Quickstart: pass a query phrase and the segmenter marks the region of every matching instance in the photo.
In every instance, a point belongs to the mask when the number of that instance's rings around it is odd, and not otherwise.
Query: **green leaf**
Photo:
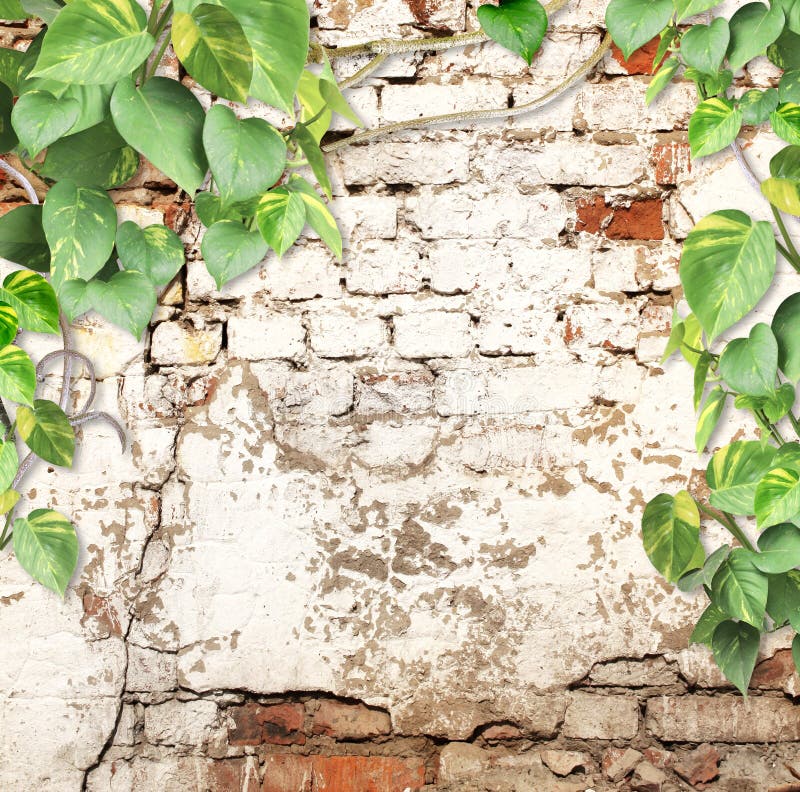
[[[800,0],[772,0],[772,4],[781,7],[784,12],[785,18],[785,23],[788,28],[796,33],[800,33]]]
[[[762,408],[769,422],[775,424],[787,415],[794,405],[796,398],[796,392],[794,386],[789,383],[783,383],[776,391],[775,393],[766,399]]]
[[[6,492],[11,485],[17,473],[19,466],[19,460],[17,450],[13,440],[9,440],[0,444],[0,489]]]
[[[772,329],[778,343],[778,364],[780,369],[791,382],[796,383],[800,380],[800,337],[797,330],[800,325],[800,292],[787,298],[778,308],[772,322]]]
[[[12,113],[12,123],[21,143],[33,158],[45,148],[66,134],[74,125],[80,114],[80,104],[74,99],[59,99],[46,91],[31,91],[21,96],[16,104]]]
[[[60,333],[58,304],[54,288],[40,274],[22,270],[10,273],[5,279],[0,290],[0,303],[5,303],[14,310],[18,318],[19,326],[32,332],[47,333]]]
[[[800,36],[797,32],[793,32],[789,29],[785,29],[781,35],[773,44],[768,47],[766,54],[770,61],[785,71],[800,69]]]
[[[778,575],[769,575],[769,589],[767,603],[767,612],[778,628],[789,621],[800,628],[800,572],[792,570]]]
[[[299,122],[292,131],[292,136],[297,142],[307,159],[318,182],[330,201],[332,195],[331,186],[326,167],[324,156],[317,141],[307,127],[303,124]]]
[[[800,105],[800,70],[794,70],[785,73],[781,78],[779,85],[778,92],[779,101],[783,103],[790,102]]]
[[[704,585],[710,587],[714,575],[731,550],[728,545],[723,545],[706,558],[701,567],[685,574],[678,580],[677,585],[681,591],[688,592],[700,585]]]
[[[172,44],[177,57],[195,79],[207,89],[221,97],[242,103],[246,102],[253,74],[253,52],[242,28],[234,15],[224,7],[205,3],[199,5],[190,13],[175,12],[172,25]]]
[[[768,589],[768,578],[753,565],[752,552],[741,548],[734,548],[720,566],[713,578],[712,585],[713,599],[730,617],[742,620],[760,629],[765,613]]]
[[[779,105],[777,109],[770,115],[773,131],[784,140],[793,145],[800,145],[800,105],[788,102]]]
[[[0,495],[0,514],[7,514],[10,510],[14,508],[20,499],[19,493],[10,489]]]
[[[52,282],[57,292],[64,281],[75,278],[88,279],[100,270],[108,259],[114,245],[117,221],[116,207],[104,191],[86,187],[80,187],[70,180],[62,180],[52,187],[45,200],[42,218],[44,230],[52,253],[51,266]]]
[[[305,205],[300,195],[285,188],[281,187],[264,194],[259,202],[256,214],[256,222],[263,238],[276,253],[280,257],[292,246],[302,231],[306,221],[306,214]]]
[[[146,15],[134,0],[72,0],[59,14],[47,31],[36,66],[30,75],[34,77],[49,77],[65,82],[84,84],[101,84],[113,83],[134,71],[147,57],[155,44],[153,37],[146,31]]]
[[[327,207],[311,185],[301,177],[293,175],[289,181],[288,187],[291,191],[299,193],[305,205],[306,219],[309,224],[336,256],[341,260],[342,254],[342,239],[335,220]]]
[[[141,88],[136,88],[130,79],[119,82],[111,99],[111,110],[115,125],[126,142],[146,157],[155,166],[190,194],[196,192],[206,178],[207,162],[202,141],[202,132],[205,119],[203,108],[188,88],[176,81],[167,78],[153,77]]]
[[[776,467],[767,473],[757,485],[754,504],[758,527],[762,530],[780,523],[794,521],[800,514],[800,472],[784,467]]]
[[[139,155],[118,133],[110,118],[101,123],[57,141],[49,147],[44,163],[40,170],[41,175],[56,181],[69,179],[79,186],[97,186],[108,189],[122,186],[134,176],[139,168]]]
[[[108,281],[95,279],[87,283],[87,300],[96,311],[113,323],[129,332],[139,340],[149,322],[155,308],[157,300],[153,286],[147,276],[138,271],[126,270],[115,273]]]
[[[12,121],[12,115],[14,107],[14,99],[11,90],[4,84],[0,81],[0,153],[5,153],[10,151],[16,147],[18,140]]]
[[[210,225],[203,239],[201,249],[207,268],[220,290],[229,281],[250,270],[264,259],[268,251],[268,246],[259,232],[249,230],[239,221],[223,220]]]
[[[725,405],[727,397],[726,392],[720,387],[716,386],[709,394],[698,418],[695,435],[695,441],[697,452],[702,453],[714,431],[718,423]]]
[[[680,274],[687,301],[701,323],[711,342],[722,332],[737,322],[756,305],[772,282],[776,265],[776,247],[771,225],[765,221],[755,223],[745,214],[737,210],[726,210],[711,214],[699,222],[686,238],[680,268]]]
[[[735,441],[716,452],[709,462],[706,474],[707,484],[712,491],[709,499],[711,504],[718,509],[737,515],[753,515],[755,510],[754,503],[756,487],[761,478],[772,468],[776,450],[771,446],[764,446],[758,441]]]
[[[694,373],[694,387],[693,404],[695,411],[698,410],[701,403],[707,381],[709,368],[714,359],[709,352],[704,351],[698,360]]]
[[[222,220],[230,220],[239,222],[243,219],[241,214],[233,208],[225,207],[219,197],[209,192],[201,192],[196,195],[195,202],[195,210],[198,218],[205,227],[209,228],[214,224]]]
[[[669,338],[660,362],[662,366],[675,352],[679,350],[684,340],[685,328],[685,322],[679,316],[677,312],[677,308],[674,308],[671,329]]]
[[[764,323],[759,323],[753,326],[747,339],[739,338],[730,342],[720,357],[719,370],[724,380],[734,391],[756,397],[768,397],[774,393],[778,366],[778,344],[770,326]]]
[[[239,120],[231,109],[222,105],[214,105],[207,114],[203,134],[203,141],[211,171],[224,204],[246,201],[262,194],[279,180],[286,166],[286,145],[282,136],[275,128],[262,119],[254,118]]]
[[[326,101],[322,96],[321,89],[322,79],[308,70],[304,70],[300,78],[297,89],[297,98],[301,108],[300,119],[318,143],[330,127],[333,114]]]
[[[711,649],[713,636],[717,626],[728,618],[727,614],[717,605],[712,601],[704,611],[697,623],[690,637],[690,644],[696,643],[705,645]]]
[[[753,2],[740,7],[729,21],[731,38],[728,50],[728,61],[731,69],[735,71],[741,68],[751,60],[760,55],[781,35],[784,25],[784,12],[777,4],[771,8],[759,2]]]
[[[700,95],[711,97],[725,93],[732,83],[733,79],[733,73],[728,69],[722,70],[712,74],[706,74],[698,70],[691,67],[687,67],[684,72],[684,77],[694,82]]]
[[[42,459],[55,465],[68,467],[72,465],[74,450],[74,432],[68,418],[58,405],[51,401],[38,399],[33,404],[33,409],[25,406],[20,407],[17,412],[17,426],[20,436],[33,452]]]
[[[45,92],[62,101],[70,100],[78,103],[80,111],[77,119],[69,131],[71,136],[100,123],[108,117],[110,99],[114,85],[83,85],[63,83],[54,80],[43,78],[25,79],[20,94],[25,95],[31,92]]]
[[[238,20],[252,48],[254,58],[253,75],[249,93],[256,98],[292,113],[294,96],[308,54],[310,25],[309,12],[305,0],[224,0],[224,5]]]
[[[731,101],[724,98],[712,97],[700,103],[692,114],[689,123],[689,139],[692,157],[696,158],[709,155],[724,149],[734,141],[741,127],[743,118],[741,110],[737,109]]]
[[[717,18],[709,25],[698,24],[689,29],[681,38],[680,52],[686,64],[707,74],[713,74],[720,69],[727,50],[730,39],[730,32],[727,20],[723,18]]]
[[[698,349],[703,349],[703,330],[695,314],[691,313],[684,319],[684,338],[680,348],[681,356],[694,368],[698,364],[701,354],[693,350]]]
[[[19,518],[14,521],[13,538],[14,551],[20,565],[37,581],[63,598],[68,584],[77,566],[78,552],[78,542],[74,527],[67,518],[57,512],[44,509],[36,509],[26,518]]]
[[[340,90],[327,57],[323,54],[324,61],[322,70],[320,74],[319,89],[320,96],[328,107],[339,115],[349,120],[357,126],[363,126],[361,120],[350,106]]]
[[[692,497],[686,492],[681,491],[674,496],[662,494],[650,501],[645,508],[642,520],[642,526],[644,549],[654,567],[670,582],[676,582],[689,568],[699,545],[699,531],[700,521],[698,509]]]
[[[55,0],[21,0],[21,4],[26,13],[41,19],[48,25],[52,24],[58,14],[64,6]]]
[[[744,124],[758,126],[769,120],[770,115],[777,107],[779,102],[778,91],[772,87],[763,91],[753,89],[748,91],[739,99],[738,106],[742,111]]]
[[[689,17],[697,15],[706,11],[719,4],[720,0],[674,0],[674,5],[676,13],[676,21],[679,23]]]
[[[28,205],[18,206],[0,217],[0,257],[26,267],[42,272],[49,272],[51,255],[42,224],[42,205]]]
[[[756,662],[760,641],[760,630],[743,622],[736,622],[727,620],[720,623],[715,630],[712,640],[712,649],[715,661],[727,679],[735,685],[743,695],[747,696],[747,690]]]
[[[673,13],[672,0],[610,0],[605,16],[606,26],[616,44],[622,51],[626,60],[630,55],[660,33],[669,23]]]
[[[0,349],[11,343],[16,337],[18,329],[18,318],[14,309],[9,306],[0,304]]]
[[[758,539],[759,553],[753,553],[752,560],[755,566],[764,573],[777,574],[787,572],[800,564],[800,528],[791,523],[781,523],[767,528]]]
[[[20,71],[21,71],[25,57],[25,53],[9,48],[0,48],[0,82],[7,86],[13,95],[19,95],[18,87]]]
[[[0,397],[24,404],[32,404],[36,386],[36,375],[34,366],[30,358],[24,351],[13,345],[9,345],[0,350]]]
[[[26,13],[18,0],[0,0],[0,20],[9,21],[23,21],[26,17]]]
[[[539,50],[548,26],[547,13],[541,4],[535,0],[500,0],[499,7],[487,4],[479,6],[477,13],[478,20],[483,30],[492,40],[521,57],[530,65],[535,54]]]
[[[660,39],[656,54],[653,60],[652,72],[656,70],[681,34],[677,27],[670,25],[660,35]]]
[[[793,640],[791,650],[792,648],[792,655],[796,672],[796,673],[800,674],[800,634],[796,634]]]
[[[184,264],[184,249],[180,237],[164,225],[156,224],[142,229],[133,221],[126,221],[117,228],[116,245],[119,257],[125,270],[134,270],[145,275],[154,286],[160,286],[169,282]]]
[[[651,80],[646,91],[646,102],[649,106],[672,80],[680,66],[680,62],[677,58],[673,57],[667,60]]]

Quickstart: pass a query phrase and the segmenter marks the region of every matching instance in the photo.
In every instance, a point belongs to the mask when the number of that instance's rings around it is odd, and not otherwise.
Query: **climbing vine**
[[[69,322],[91,309],[140,338],[150,322],[160,291],[178,277],[185,261],[181,239],[165,225],[119,224],[110,191],[133,179],[143,156],[188,194],[205,231],[201,246],[204,263],[219,288],[271,255],[283,256],[308,224],[338,258],[343,242],[328,205],[332,195],[324,153],[407,128],[520,115],[545,105],[593,69],[614,39],[627,57],[657,36],[661,37],[646,98],[649,103],[678,75],[695,83],[699,102],[689,124],[689,143],[695,159],[732,147],[748,177],[772,207],[776,227],[735,210],[716,212],[700,222],[687,238],[679,272],[691,314],[675,318],[665,358],[679,351],[693,367],[698,452],[703,452],[728,403],[748,413],[759,436],[735,442],[714,453],[707,470],[708,504],[686,492],[658,495],[646,507],[642,525],[645,550],[657,569],[684,592],[701,588],[710,601],[691,638],[710,647],[722,671],[744,692],[755,664],[761,633],[789,624],[800,634],[800,445],[784,439],[790,430],[800,438],[800,423],[793,412],[800,371],[800,293],[785,300],[770,324],[756,323],[747,337],[719,340],[755,307],[772,282],[779,254],[800,273],[800,258],[781,213],[800,215],[800,0],[748,3],[730,18],[696,20],[718,4],[707,0],[611,0],[606,17],[608,32],[592,56],[557,87],[529,103],[412,119],[322,143],[335,113],[361,125],[340,91],[365,79],[393,53],[450,48],[492,39],[531,63],[547,32],[548,16],[566,1],[504,0],[478,7],[479,31],[447,37],[376,41],[333,49],[312,41],[306,0],[154,0],[148,14],[133,0],[0,0],[0,17],[11,21],[38,17],[43,27],[26,51],[0,49],[0,152],[11,156],[0,167],[24,188],[29,200],[0,218],[0,256],[20,266],[0,287],[0,514],[6,515],[0,549],[12,542],[17,559],[36,580],[63,595],[77,563],[78,535],[67,517],[45,508],[17,517],[21,479],[37,457],[59,466],[72,465],[76,426],[112,416],[91,410],[95,383],[91,362],[70,346]],[[736,142],[741,127],[768,125],[789,145],[771,160],[771,178],[758,184]],[[764,52],[784,73],[776,87],[740,92],[734,85],[735,74]],[[14,342],[22,331],[61,334],[64,347],[35,365]],[[707,553],[700,540],[701,519],[717,520],[737,542]],[[288,119],[282,128],[236,112],[251,97],[279,109]],[[64,365],[58,401],[36,398],[36,388],[55,359]],[[371,60],[351,76],[337,83],[330,61],[367,54]],[[81,409],[71,410],[74,366],[81,366],[91,385]],[[193,82],[217,98],[207,111],[192,90]],[[187,79],[181,80],[165,56],[171,46]],[[17,440],[29,451],[20,463]],[[793,647],[800,668],[800,636]]]

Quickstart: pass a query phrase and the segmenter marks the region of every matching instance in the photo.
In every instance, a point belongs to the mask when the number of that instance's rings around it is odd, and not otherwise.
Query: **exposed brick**
[[[227,759],[210,762],[206,767],[207,779],[207,792],[259,792],[260,782],[257,762],[253,757],[243,759]]]
[[[362,704],[347,704],[332,700],[322,700],[313,718],[312,732],[316,735],[323,734],[339,740],[361,740],[391,733],[391,720],[389,714],[384,711],[372,709]]]
[[[248,703],[240,707],[230,708],[229,715],[233,718],[234,726],[229,729],[228,739],[231,745],[257,745],[263,742],[279,745],[305,744],[306,738],[302,731],[305,714],[304,705],[287,703],[276,705],[264,706],[253,703]]]
[[[733,695],[715,696],[686,695],[674,697],[664,696],[648,700],[646,714],[646,729],[657,738],[667,741],[759,743],[773,742],[778,734],[783,741],[800,741],[800,707],[785,699],[759,696],[752,696],[747,699]]]
[[[608,238],[614,240],[662,240],[665,235],[663,220],[663,202],[659,199],[646,199],[632,202],[628,207],[608,207],[603,196],[595,196],[590,199],[581,199],[576,203],[577,223],[576,230],[594,234],[602,233]]]
[[[611,740],[616,739],[632,739],[636,736],[639,726],[639,704],[636,698],[629,696],[605,696],[573,691],[568,705],[562,730],[563,735],[570,738]]]
[[[720,755],[714,747],[708,744],[703,744],[681,757],[674,764],[674,770],[679,776],[694,786],[700,785],[712,781],[718,774],[718,768],[720,760]]]
[[[602,762],[602,768],[604,775],[612,781],[616,782],[621,780],[626,776],[630,774],[642,758],[642,754],[634,749],[630,748],[623,748],[611,747],[604,752]]]
[[[654,177],[657,184],[664,186],[675,185],[691,173],[691,162],[690,149],[688,143],[671,141],[664,143],[658,143],[653,147],[651,155],[651,164],[654,169]]]
[[[281,754],[266,756],[262,792],[365,792],[402,792],[419,790],[425,784],[425,768],[422,760],[374,756],[305,756]]]
[[[627,74],[632,75],[651,74],[655,57],[661,38],[657,36],[631,54],[630,58],[626,60],[622,52],[616,45],[612,45],[612,57],[620,64]]]

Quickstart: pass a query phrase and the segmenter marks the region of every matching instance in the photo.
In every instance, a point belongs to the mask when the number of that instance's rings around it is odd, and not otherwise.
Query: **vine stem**
[[[724,512],[719,512],[703,505],[702,503],[695,499],[696,504],[702,513],[716,521],[728,530],[740,543],[744,547],[753,552],[757,552],[747,537],[731,515]]]
[[[474,120],[486,120],[516,117],[536,110],[549,103],[566,91],[593,68],[602,58],[610,47],[612,42],[611,36],[607,33],[590,58],[558,85],[540,97],[529,102],[510,108],[497,108],[459,112],[407,120],[375,128],[323,146],[321,151],[329,153],[344,147],[368,141],[384,135],[406,129],[433,126],[442,124]]]

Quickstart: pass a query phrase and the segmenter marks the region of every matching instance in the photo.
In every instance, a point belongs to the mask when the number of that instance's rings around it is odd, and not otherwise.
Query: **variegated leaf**
[[[725,98],[713,97],[700,103],[692,114],[689,123],[689,139],[692,157],[696,158],[712,154],[729,146],[735,139],[741,127],[743,119],[741,110],[735,107],[731,101]]]
[[[760,629],[765,615],[768,590],[768,577],[753,565],[751,552],[742,548],[735,548],[720,566],[713,578],[712,585],[713,599],[730,617],[742,620]]]
[[[717,451],[710,461],[706,473],[706,481],[711,490],[710,501],[712,505],[721,510],[736,515],[753,515],[755,510],[754,503],[756,488],[762,477],[771,469],[776,452],[775,448],[756,441],[736,441]]]
[[[246,102],[253,73],[253,52],[241,26],[234,15],[225,7],[203,3],[194,8],[191,13],[177,12],[174,16],[172,28],[172,43],[176,54],[187,70],[198,82],[213,93],[233,101]]]
[[[14,551],[20,565],[37,581],[63,597],[70,579],[77,565],[78,551],[77,537],[74,527],[67,518],[55,511],[40,509],[34,511],[26,518],[18,518],[14,523],[13,539]]]
[[[306,221],[306,212],[304,203],[300,195],[285,188],[281,187],[264,194],[259,202],[256,214],[256,221],[259,229],[264,239],[280,257],[292,246],[302,231]]]
[[[17,207],[0,217],[0,257],[29,268],[42,272],[48,272],[50,268],[50,250],[42,225],[42,205],[25,204]]]
[[[0,303],[5,303],[13,308],[18,318],[19,326],[32,332],[59,333],[59,324],[58,303],[54,289],[47,280],[39,274],[23,270],[10,273],[6,278],[0,291]]]
[[[776,110],[770,116],[771,124],[775,133],[784,140],[793,145],[800,145],[800,105],[790,102],[780,104]]]
[[[20,141],[31,157],[35,157],[45,148],[66,134],[74,126],[80,115],[80,106],[77,100],[69,98],[58,98],[45,91],[32,91],[22,95],[18,100],[11,115],[13,126]]]
[[[87,187],[80,187],[70,180],[62,180],[52,187],[45,200],[42,217],[45,234],[51,249],[51,276],[56,292],[66,280],[77,278],[88,279],[101,270],[110,255],[114,245],[117,221],[116,207],[105,192]]]
[[[41,53],[31,77],[49,77],[63,82],[85,84],[104,84],[113,83],[131,73],[143,62],[155,45],[154,39],[146,30],[146,14],[134,0],[72,0],[58,15],[48,30],[42,45]]]
[[[775,314],[772,324],[772,329],[777,339],[779,351],[779,368],[789,380],[795,383],[800,382],[800,335],[797,330],[800,325],[800,292],[787,298],[779,307]]]
[[[18,453],[13,440],[8,440],[0,444],[0,491],[5,491],[10,487],[17,473],[19,465]]]
[[[755,495],[754,508],[758,526],[762,530],[773,525],[794,520],[800,516],[800,471],[783,467],[777,467],[768,472],[761,480],[757,486]]]
[[[719,370],[724,380],[734,391],[755,397],[768,397],[774,393],[778,366],[778,345],[770,326],[761,322],[753,326],[747,339],[739,338],[730,342],[722,353],[719,363]]]
[[[776,245],[771,226],[767,221],[753,222],[748,215],[737,210],[726,210],[711,214],[700,221],[686,239],[680,266],[681,281],[690,306],[699,319],[711,342],[723,331],[737,322],[755,306],[771,284],[776,266]]]
[[[695,442],[698,453],[702,453],[717,426],[726,402],[727,394],[721,387],[716,386],[709,394],[698,417],[695,435]]]
[[[20,494],[11,488],[0,494],[0,514],[7,514],[20,501]]]
[[[36,386],[36,375],[34,366],[29,356],[21,349],[13,345],[9,345],[0,350],[0,397],[24,404],[32,404]]]
[[[306,219],[311,228],[319,235],[322,240],[341,261],[342,254],[342,238],[333,216],[324,202],[311,185],[301,177],[293,175],[288,184],[289,189],[300,194],[305,205]]]
[[[735,685],[743,695],[747,696],[747,690],[755,665],[758,653],[760,641],[760,629],[743,622],[736,622],[729,620],[725,620],[718,625],[713,634],[711,645],[715,661],[727,679]]]
[[[53,464],[67,467],[71,466],[74,453],[74,432],[67,416],[55,402],[40,399],[33,402],[33,409],[23,406],[17,410],[17,427],[21,438],[37,456]]]
[[[663,493],[649,502],[645,509],[642,521],[643,542],[645,551],[652,564],[668,581],[675,582],[691,567],[697,556],[698,547],[702,550],[699,539],[700,518],[697,507],[692,497],[686,492],[679,492],[675,497]]]
[[[222,220],[211,225],[206,232],[201,245],[201,249],[206,266],[220,290],[229,281],[251,269],[264,259],[268,251],[268,246],[260,232],[248,230],[240,221]]]
[[[108,281],[94,279],[88,283],[88,299],[92,307],[111,322],[127,330],[138,339],[140,339],[149,322],[155,308],[157,300],[153,285],[144,274],[134,271],[121,271],[112,276]]]
[[[18,318],[15,310],[7,305],[0,304],[0,349],[11,343],[16,337],[18,329]]]
[[[145,275],[155,287],[168,283],[180,269],[184,262],[184,249],[180,238],[172,230],[161,224],[151,225],[143,229],[130,220],[118,226],[116,244],[120,260],[125,270],[134,270]]]

